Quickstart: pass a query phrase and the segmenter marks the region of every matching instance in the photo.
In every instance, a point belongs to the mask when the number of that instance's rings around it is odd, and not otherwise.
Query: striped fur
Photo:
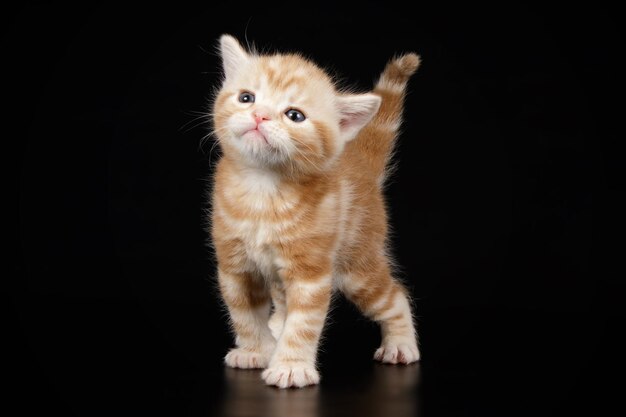
[[[380,174],[379,179],[381,185],[384,181],[387,169],[393,151],[393,147],[401,125],[403,105],[408,80],[417,69],[420,63],[419,57],[414,54],[408,54],[390,61],[381,75],[374,89],[374,93],[382,98],[381,108],[371,122],[362,129],[358,139],[355,143],[358,147],[358,152],[367,156],[371,166],[372,171]]]
[[[383,342],[373,357],[381,362],[409,364],[419,359],[416,333],[407,292],[392,275],[386,246],[387,220],[381,186],[385,171],[401,121],[402,104],[408,79],[420,63],[416,54],[408,54],[389,62],[372,94],[350,94],[338,91],[327,74],[309,61],[297,55],[257,55],[246,52],[233,37],[225,35],[220,39],[225,78],[214,104],[215,133],[223,152],[216,169],[212,199],[211,232],[218,263],[218,281],[221,294],[228,309],[237,345],[224,358],[228,366],[240,368],[265,368],[262,377],[267,384],[282,387],[300,387],[318,383],[320,378],[316,366],[316,353],[333,291],[340,290],[367,316],[381,324]],[[295,124],[284,115],[289,108],[301,110],[307,120]],[[238,99],[243,91],[255,94],[255,103],[242,103]]]

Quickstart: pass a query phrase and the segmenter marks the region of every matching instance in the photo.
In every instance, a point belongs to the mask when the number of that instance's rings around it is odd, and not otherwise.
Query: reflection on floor
[[[315,417],[321,415],[329,415],[346,416],[350,415],[367,416],[419,416],[417,389],[420,373],[420,364],[415,364],[408,366],[393,366],[374,364],[367,383],[357,387],[334,387],[316,386],[299,389],[281,389],[265,386],[260,377],[260,371],[225,368],[226,391],[221,409],[221,415],[231,417],[271,416],[276,417]]]
[[[69,300],[34,296],[25,300],[19,316],[24,334],[16,342],[16,354],[6,355],[19,371],[7,380],[23,394],[14,398],[23,415],[42,415],[53,410],[63,416],[222,416],[271,417],[326,416],[357,417],[468,416],[492,417],[511,416],[608,415],[613,403],[621,398],[621,385],[612,382],[619,373],[612,358],[622,357],[621,330],[624,326],[621,320],[610,321],[599,316],[498,309],[424,310],[420,325],[422,363],[406,366],[388,366],[375,363],[371,358],[379,342],[379,329],[348,309],[336,308],[333,313],[336,318],[327,328],[318,360],[322,381],[318,387],[284,390],[265,386],[258,371],[226,369],[222,359],[233,343],[222,320],[208,320],[218,314],[193,305],[160,302],[151,304],[115,303],[99,300]]]

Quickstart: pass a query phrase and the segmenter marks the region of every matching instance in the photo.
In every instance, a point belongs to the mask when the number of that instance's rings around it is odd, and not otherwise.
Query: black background
[[[76,7],[28,5],[6,13],[2,40],[5,102],[12,109],[5,123],[3,156],[17,185],[17,233],[12,243],[11,320],[11,395],[23,416],[43,410],[71,415],[210,415],[224,409],[225,376],[221,361],[231,342],[225,317],[214,288],[214,264],[206,243],[204,210],[211,170],[219,156],[211,141],[199,146],[209,127],[199,115],[206,113],[208,97],[218,84],[220,63],[215,51],[218,35],[227,32],[263,47],[302,52],[350,83],[367,90],[393,53],[412,50],[422,55],[423,65],[411,82],[404,127],[397,154],[399,167],[388,189],[394,253],[417,303],[423,358],[420,368],[420,408],[425,415],[557,415],[609,409],[622,390],[611,382],[624,310],[617,271],[609,265],[622,252],[609,242],[616,236],[616,172],[620,158],[612,149],[622,111],[609,100],[619,98],[620,54],[617,17],[609,8],[533,6],[514,2],[489,6],[415,3],[412,11],[399,4],[366,1],[358,4],[225,2],[194,8],[177,4],[142,6],[85,5]],[[346,392],[367,369],[378,340],[378,329],[338,298],[320,357],[324,392]]]

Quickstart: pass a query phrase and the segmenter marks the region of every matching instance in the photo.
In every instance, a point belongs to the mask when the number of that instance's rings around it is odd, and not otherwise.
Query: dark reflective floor
[[[619,385],[610,381],[620,374],[613,358],[617,357],[619,320],[580,314],[574,321],[571,314],[494,309],[480,310],[473,309],[441,310],[423,308],[420,322],[423,362],[402,368],[377,364],[370,358],[379,341],[377,327],[359,317],[353,309],[341,303],[334,311],[319,358],[322,381],[319,386],[302,389],[281,390],[263,385],[259,371],[225,369],[221,359],[231,343],[217,307],[171,302],[134,302],[34,297],[20,300],[18,315],[20,337],[14,339],[16,351],[9,356],[17,371],[8,377],[14,391],[9,393],[23,415],[58,412],[66,416],[244,416],[248,417],[371,416],[538,416],[607,415],[621,395]]]
[[[420,372],[419,364],[403,367],[395,367],[375,364],[370,370],[369,377],[360,381],[353,381],[340,387],[331,388],[320,386],[297,390],[283,390],[267,387],[260,383],[260,372],[226,369],[225,374],[226,392],[220,410],[221,416],[238,417],[257,415],[262,416],[289,417],[295,416],[312,417],[323,415],[334,416],[359,415],[418,416],[420,403],[417,388]]]

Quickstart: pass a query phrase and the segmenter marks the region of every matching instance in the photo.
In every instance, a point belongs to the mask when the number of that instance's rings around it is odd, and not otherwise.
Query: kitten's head
[[[381,102],[380,97],[373,94],[350,94],[337,91],[330,77],[316,65],[298,55],[290,54],[259,55],[246,52],[234,37],[225,34],[219,39],[224,73],[224,81],[213,108],[215,132],[225,155],[249,165],[285,171],[291,173],[312,173],[326,170],[342,151],[346,143],[355,137],[377,112]]]

